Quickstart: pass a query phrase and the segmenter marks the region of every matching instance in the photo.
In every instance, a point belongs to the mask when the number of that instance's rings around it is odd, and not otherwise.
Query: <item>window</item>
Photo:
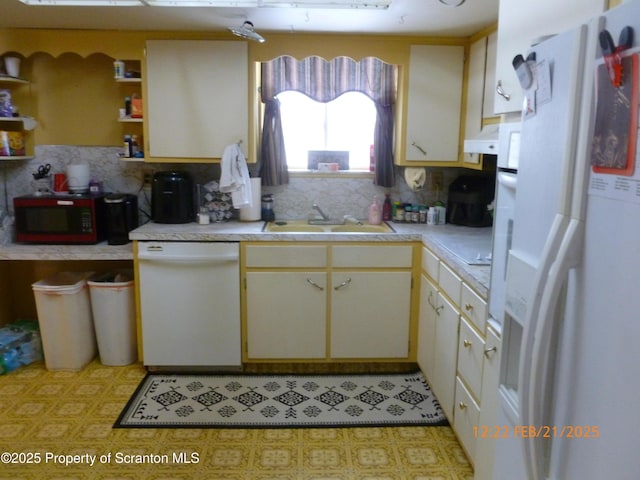
[[[299,92],[288,91],[277,94],[277,98],[280,102],[281,117],[288,169],[292,171],[308,171],[308,151],[348,151],[349,171],[370,171],[370,147],[374,142],[374,130],[376,119],[376,110],[373,101],[361,92],[348,92],[327,103],[318,102]]]
[[[327,60],[314,55],[300,60],[290,56],[284,55],[265,62],[260,62],[260,94],[264,107],[264,116],[262,124],[262,136],[259,156],[262,185],[274,186],[288,184],[290,164],[304,169],[309,146],[298,147],[299,153],[292,152],[294,158],[289,162],[281,111],[281,94],[292,91],[304,94],[322,104],[322,112],[311,117],[316,126],[299,128],[301,121],[310,118],[309,111],[315,112],[318,105],[304,106],[303,100],[287,101],[284,95],[284,103],[295,105],[294,111],[299,113],[288,122],[290,142],[301,144],[306,135],[320,135],[323,142],[313,143],[324,148],[336,146],[354,151],[354,162],[365,172],[371,144],[376,147],[372,150],[375,167],[374,184],[391,188],[396,183],[393,160],[394,114],[397,85],[397,66],[373,57],[367,57],[358,61],[344,56]],[[362,112],[362,108],[353,103],[351,92],[359,92],[371,99],[373,115],[351,117],[353,112]],[[360,126],[368,131],[373,130],[374,141],[357,133]],[[371,116],[375,119],[373,128],[364,125]],[[352,144],[357,141],[358,146],[348,145],[343,147],[345,138]]]

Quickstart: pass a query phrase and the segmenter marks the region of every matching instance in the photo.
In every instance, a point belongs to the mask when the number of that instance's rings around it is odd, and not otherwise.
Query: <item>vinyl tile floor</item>
[[[105,367],[95,360],[80,372],[48,372],[42,363],[32,364],[0,377],[0,479],[102,479],[123,480],[127,479],[295,480],[473,480],[473,470],[450,427],[345,428],[297,429],[113,429],[113,424],[145,374],[144,368],[139,364],[123,367]]]

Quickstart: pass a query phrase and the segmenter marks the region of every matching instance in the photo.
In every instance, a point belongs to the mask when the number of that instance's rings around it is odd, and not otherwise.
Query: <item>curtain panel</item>
[[[357,91],[369,96],[376,105],[377,117],[374,137],[375,183],[380,186],[391,187],[395,182],[393,162],[394,107],[396,102],[397,82],[397,66],[386,63],[375,57],[368,57],[358,61],[348,57],[339,57],[329,60],[316,56],[298,60],[290,56],[280,56],[270,61],[261,63],[261,97],[266,106],[263,130],[261,154],[261,174],[264,185],[278,185],[288,183],[287,167],[281,128],[273,127],[280,125],[280,112],[276,97],[280,93],[286,91],[295,91],[300,92],[319,102],[330,102],[346,92]]]

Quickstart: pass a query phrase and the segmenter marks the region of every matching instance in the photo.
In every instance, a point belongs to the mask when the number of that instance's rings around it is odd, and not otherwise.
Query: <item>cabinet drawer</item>
[[[439,263],[439,258],[435,254],[425,247],[422,247],[422,268],[428,275],[432,279],[438,282]]]
[[[480,398],[482,377],[483,357],[485,344],[484,340],[467,322],[464,318],[461,318],[458,346],[458,373],[466,381],[476,398]]]
[[[438,282],[440,287],[458,307],[460,305],[461,289],[461,278],[457,275],[444,263],[440,262]]]
[[[461,310],[464,316],[475,325],[478,330],[484,333],[486,324],[487,314],[487,303],[465,283],[462,283],[461,298]]]
[[[271,267],[284,267],[319,268],[326,267],[327,263],[327,247],[320,245],[291,245],[287,246],[269,245],[248,245],[245,250],[245,265],[250,268]]]
[[[480,410],[479,407],[463,384],[460,378],[456,378],[456,391],[455,395],[456,401],[454,415],[454,428],[473,465],[475,458],[476,437],[474,427],[478,427],[478,422]]]
[[[355,267],[388,268],[393,267],[408,268],[412,268],[412,246],[409,245],[365,246],[338,245],[332,247],[332,265],[335,267]]]

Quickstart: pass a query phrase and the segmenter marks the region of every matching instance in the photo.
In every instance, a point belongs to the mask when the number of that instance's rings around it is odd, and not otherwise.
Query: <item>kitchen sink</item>
[[[365,223],[359,224],[324,225],[310,224],[305,220],[294,220],[290,221],[266,222],[264,229],[265,232],[295,233],[388,233],[394,232],[393,228],[385,223],[377,225]]]
[[[365,223],[361,225],[355,224],[348,224],[336,226],[332,226],[330,230],[332,232],[351,233],[387,233],[394,232],[393,228],[388,225],[389,224],[384,223],[377,225]]]

